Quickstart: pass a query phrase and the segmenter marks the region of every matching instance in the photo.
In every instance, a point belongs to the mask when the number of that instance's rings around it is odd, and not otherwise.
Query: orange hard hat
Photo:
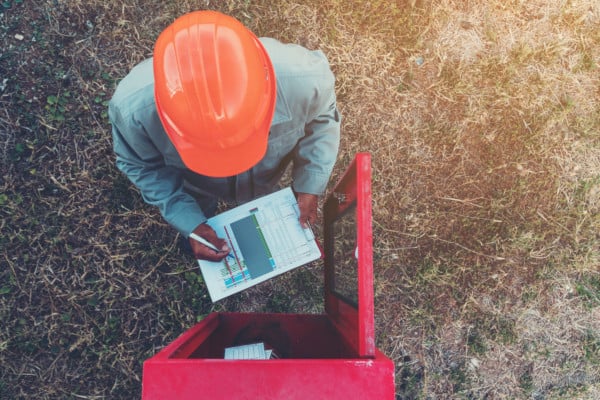
[[[269,131],[274,112],[276,96],[276,82],[272,63],[262,44],[254,34],[234,18],[214,11],[197,11],[179,17],[159,35],[155,45],[153,63],[155,83],[155,98],[158,114],[164,128],[183,161],[189,169],[201,174],[214,177],[232,176],[250,168],[260,161],[266,152]]]

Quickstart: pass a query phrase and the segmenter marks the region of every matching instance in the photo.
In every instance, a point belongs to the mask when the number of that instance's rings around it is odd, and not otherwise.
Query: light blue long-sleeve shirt
[[[165,220],[186,237],[200,224],[206,221],[206,216],[192,194],[241,203],[274,190],[288,165],[292,161],[292,186],[296,192],[321,195],[325,190],[337,156],[340,134],[340,118],[337,108],[334,88],[335,80],[325,56],[321,51],[310,51],[298,45],[284,44],[274,39],[261,38],[274,66],[277,84],[277,101],[269,135],[267,152],[263,159],[251,169],[234,177],[214,178],[199,175],[187,169],[163,128],[157,113],[154,97],[154,83],[152,58],[141,62],[120,82],[109,104],[109,118],[112,125],[113,145],[116,156],[116,165],[140,191],[145,201],[158,207]]]

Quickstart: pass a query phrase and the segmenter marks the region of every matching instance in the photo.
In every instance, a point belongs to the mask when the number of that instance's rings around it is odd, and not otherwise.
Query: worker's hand
[[[213,261],[220,261],[229,254],[230,250],[225,240],[218,237],[215,231],[207,224],[203,223],[196,227],[193,232],[215,246],[215,247],[221,250],[218,252],[191,238],[189,240],[192,251],[196,259],[199,259]]]
[[[307,228],[310,224],[314,224],[317,220],[318,199],[318,195],[297,192],[296,194],[297,202],[299,207],[300,215],[299,220],[303,228]]]

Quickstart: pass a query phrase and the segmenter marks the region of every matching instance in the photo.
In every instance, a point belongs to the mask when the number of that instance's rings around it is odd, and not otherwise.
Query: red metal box
[[[143,400],[226,399],[334,399],[394,399],[394,363],[375,347],[372,252],[370,157],[369,153],[358,153],[324,204],[325,314],[281,314],[213,313],[187,331],[157,354],[143,363],[142,396]],[[260,360],[224,360],[224,348],[261,342],[276,355],[276,359]]]

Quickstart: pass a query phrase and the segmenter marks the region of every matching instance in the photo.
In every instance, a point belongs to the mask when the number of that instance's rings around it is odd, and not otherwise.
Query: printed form
[[[272,358],[273,354],[272,350],[267,350],[263,342],[259,343],[237,346],[225,348],[224,359],[251,360],[266,360]]]
[[[295,268],[315,260],[322,256],[311,228],[303,229],[299,222],[299,210],[293,191],[289,187],[249,202],[211,218],[207,222],[219,236],[227,241],[231,250],[230,254],[220,262],[214,262],[202,260],[198,261],[212,301],[214,302]]]

